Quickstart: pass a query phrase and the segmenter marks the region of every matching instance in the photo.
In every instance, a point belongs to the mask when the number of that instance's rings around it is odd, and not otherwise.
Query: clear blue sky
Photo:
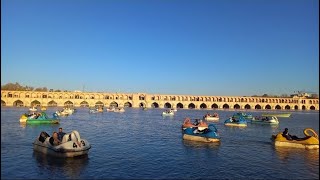
[[[1,0],[1,84],[17,82],[24,85],[64,90],[82,90],[89,91],[133,93],[138,92],[167,94],[245,96],[269,94],[274,95],[290,94],[298,90],[303,90],[319,93],[319,0],[313,0],[56,0],[52,1],[34,0]]]

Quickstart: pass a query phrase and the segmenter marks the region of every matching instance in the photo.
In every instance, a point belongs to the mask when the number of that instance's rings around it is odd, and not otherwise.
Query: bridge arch
[[[23,107],[24,105],[24,103],[20,100],[16,100],[15,102],[14,100],[13,106],[19,107]],[[1,104],[3,102],[6,103],[4,101],[1,100]]]
[[[290,110],[291,109],[289,105],[286,105],[285,108],[286,110]]]
[[[234,105],[234,109],[240,109],[240,105],[236,104]]]
[[[298,110],[298,106],[296,104],[294,107],[295,110]]]
[[[224,104],[223,107],[223,109],[229,109],[229,105],[228,104]]]
[[[58,105],[56,104],[58,103],[53,100],[52,99],[49,103],[48,101],[48,107],[57,107]]]
[[[31,106],[41,106],[41,103],[37,100],[35,100],[31,102]]]
[[[173,106],[169,103],[167,101],[164,105],[164,108],[171,108]]]
[[[1,106],[6,106],[6,105],[5,101],[1,100]]]
[[[146,104],[142,102],[139,103],[139,108],[143,108],[146,107]]]
[[[100,101],[99,101],[95,103],[95,106],[98,107],[104,107],[104,103]]]
[[[207,107],[208,106],[204,103],[203,102],[200,106],[200,109],[206,109]]]
[[[258,103],[255,107],[255,109],[261,109],[261,107]]]
[[[176,108],[181,108],[182,109],[184,107],[182,103],[178,103],[176,106],[178,107]]]
[[[194,109],[195,108],[195,104],[191,103],[188,105],[188,109]]]
[[[64,106],[69,107],[73,107],[73,102],[69,101],[66,101],[64,104]]]
[[[130,102],[126,102],[124,105],[124,107],[132,107],[132,104]]]
[[[151,104],[151,107],[154,108],[159,108],[159,104],[155,102]]]
[[[214,109],[218,109],[218,105],[215,103],[213,104],[212,104],[211,108]]]
[[[310,106],[310,110],[315,110],[315,106]]]
[[[114,101],[110,103],[109,107],[118,107],[118,103]]]
[[[80,103],[80,107],[89,107],[89,103],[87,101],[83,101]]]
[[[248,104],[246,104],[245,107],[245,109],[251,109],[251,106]]]
[[[302,107],[302,110],[306,110],[306,108],[304,104]]]
[[[271,106],[269,104],[265,106],[265,109],[271,109]]]
[[[276,105],[275,108],[276,109],[280,109],[281,111],[281,106],[280,105]]]

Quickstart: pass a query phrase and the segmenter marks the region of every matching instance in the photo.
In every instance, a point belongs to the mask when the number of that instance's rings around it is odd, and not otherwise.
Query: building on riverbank
[[[319,110],[319,98],[313,98],[302,96],[304,97],[295,96],[283,98],[275,97],[257,97],[235,96],[206,96],[184,95],[168,95],[158,94],[136,93],[119,93],[97,92],[49,92],[27,91],[17,91],[1,90],[1,106],[29,107],[30,106],[46,106],[50,107],[63,106],[80,107],[99,106],[108,107],[112,106],[119,107],[132,107],[137,108],[141,107],[154,108],[171,108],[194,109],[237,109],[241,110],[248,109],[283,110]]]

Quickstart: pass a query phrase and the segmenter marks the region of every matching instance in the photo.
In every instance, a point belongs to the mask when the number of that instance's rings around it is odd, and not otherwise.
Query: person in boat
[[[290,135],[288,131],[288,127],[287,129],[286,127],[282,134],[282,136],[286,138],[288,140],[295,140],[300,139],[298,137],[294,135]]]
[[[189,118],[185,118],[184,123],[184,125],[182,126],[187,127],[195,127],[195,125],[191,123],[191,119]]]
[[[59,129],[58,136],[59,141],[62,142],[63,137],[66,133],[62,131],[64,130],[60,127]]]
[[[53,132],[52,138],[51,136],[49,140],[49,141],[52,146],[56,146],[61,144],[61,142],[58,138],[58,133],[57,132]]]
[[[197,127],[198,131],[201,132],[205,132],[208,128],[208,124],[200,119],[198,124]]]

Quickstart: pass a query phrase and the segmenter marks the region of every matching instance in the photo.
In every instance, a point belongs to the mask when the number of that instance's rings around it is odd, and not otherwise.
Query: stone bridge
[[[319,99],[295,96],[287,98],[256,97],[236,96],[205,96],[183,95],[166,95],[158,94],[136,93],[116,93],[94,92],[48,92],[26,91],[15,91],[1,90],[1,106],[14,106],[18,107],[41,106],[46,106],[53,107],[58,106],[87,107],[99,106],[108,107],[112,106],[121,107],[132,107],[137,108],[141,107],[154,108],[171,108],[194,109],[257,109],[280,110],[319,110]]]

